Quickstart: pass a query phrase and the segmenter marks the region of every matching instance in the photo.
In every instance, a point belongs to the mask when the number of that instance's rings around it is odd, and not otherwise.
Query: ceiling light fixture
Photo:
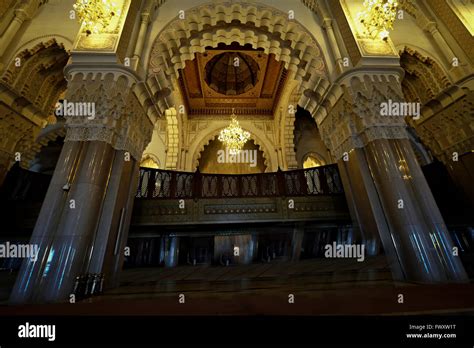
[[[233,109],[232,110],[231,121],[228,127],[224,128],[220,133],[217,139],[222,142],[228,149],[230,154],[234,155],[238,154],[245,144],[250,138],[250,133],[242,129],[239,124]]]
[[[119,15],[120,13],[120,8],[114,1],[108,0],[77,0],[73,6],[77,14],[80,23],[83,25],[87,35],[100,33],[107,27],[109,26],[114,16]]]
[[[393,25],[395,21],[397,13],[398,3],[396,0],[364,0],[365,11],[358,13],[358,19],[365,29],[366,33],[369,36],[374,39],[379,38],[385,41],[388,39],[389,34],[389,30],[393,30]]]

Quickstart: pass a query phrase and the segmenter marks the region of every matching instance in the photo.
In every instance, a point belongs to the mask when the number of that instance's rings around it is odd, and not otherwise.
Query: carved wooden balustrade
[[[139,184],[136,196],[137,199],[179,199],[224,198],[280,197],[290,197],[324,195],[338,195],[344,193],[338,170],[336,165],[328,165],[314,168],[288,171],[279,171],[272,173],[237,175],[211,174],[203,174],[198,171],[194,173],[145,168],[140,168],[140,175]]]

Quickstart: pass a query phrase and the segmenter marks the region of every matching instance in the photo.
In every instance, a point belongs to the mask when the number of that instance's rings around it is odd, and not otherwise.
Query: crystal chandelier
[[[77,13],[79,21],[83,25],[87,35],[99,33],[109,26],[114,16],[120,14],[120,8],[114,1],[108,0],[77,0],[75,4],[73,5],[74,9]]]
[[[220,133],[217,139],[222,142],[228,149],[230,154],[234,155],[238,154],[245,144],[250,138],[250,133],[244,130],[240,127],[233,109],[231,117],[231,121],[228,127],[224,128]]]
[[[365,11],[358,13],[358,18],[364,27],[367,34],[374,39],[379,38],[386,41],[388,39],[389,31],[393,29],[393,25],[396,18],[398,4],[397,0],[364,0]]]

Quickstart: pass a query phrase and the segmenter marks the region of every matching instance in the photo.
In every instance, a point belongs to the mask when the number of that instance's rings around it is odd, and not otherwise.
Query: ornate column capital
[[[326,106],[327,114],[316,118],[322,139],[335,158],[339,159],[352,149],[365,147],[369,143],[378,139],[407,139],[406,124],[403,114],[399,115],[389,112],[395,104],[399,108],[404,101],[398,70],[390,73],[360,71],[346,75],[334,89],[332,95],[328,95]]]
[[[103,141],[110,144],[114,149],[128,151],[135,159],[140,160],[143,151],[151,140],[153,129],[153,123],[148,116],[144,106],[140,102],[141,98],[137,81],[132,73],[120,67],[94,70],[68,69],[70,73],[68,86],[62,110],[65,115],[67,132],[65,141]]]
[[[323,28],[327,30],[327,29],[332,30],[332,24],[333,20],[330,18],[326,17],[325,19],[324,17],[322,24]]]
[[[424,30],[428,32],[433,36],[437,34],[439,32],[438,27],[438,26],[435,22],[431,21],[424,23],[423,30]]]
[[[15,20],[18,20],[20,24],[29,19],[30,19],[30,15],[23,9],[17,9],[14,11],[15,15]]]

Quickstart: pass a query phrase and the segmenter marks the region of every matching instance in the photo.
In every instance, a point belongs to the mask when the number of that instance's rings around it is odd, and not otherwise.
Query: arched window
[[[303,167],[304,169],[317,167],[325,165],[325,162],[323,158],[317,154],[313,153],[310,153],[305,155],[303,163]]]
[[[158,159],[153,155],[149,154],[144,154],[146,155],[143,155],[140,165],[140,167],[148,168],[159,169],[160,167]]]

